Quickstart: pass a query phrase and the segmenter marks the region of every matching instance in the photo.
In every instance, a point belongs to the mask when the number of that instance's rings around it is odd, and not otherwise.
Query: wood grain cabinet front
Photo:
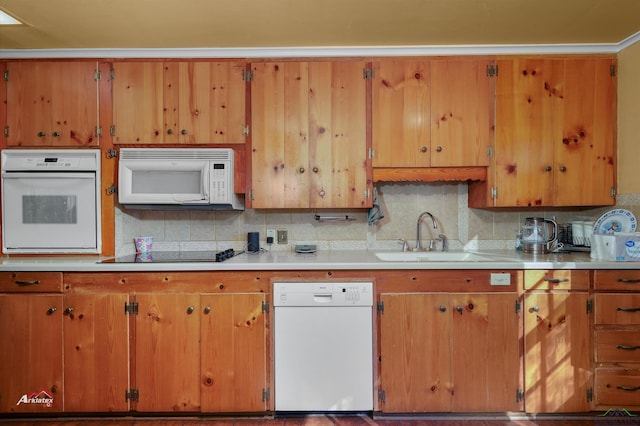
[[[521,387],[519,334],[521,317],[518,308],[518,294],[490,293],[383,293],[379,297],[380,388],[378,394],[381,411],[386,413],[403,412],[478,412],[521,411],[523,407],[520,397]]]
[[[252,166],[251,199],[252,208],[363,208],[372,206],[372,185],[370,179],[370,162],[367,149],[367,110],[366,81],[363,75],[367,65],[364,61],[329,61],[297,62],[268,62],[252,64],[251,102],[252,130],[251,162]]]
[[[5,132],[8,147],[96,147],[99,143],[97,132],[99,126],[98,113],[98,93],[97,62],[91,61],[50,62],[46,61],[21,61],[7,63],[7,121]]]
[[[199,61],[151,62],[117,62],[113,63],[112,77],[113,105],[113,126],[111,131],[115,145],[128,144],[237,144],[244,143],[246,138],[246,98],[245,63],[241,61],[215,62]]]
[[[0,293],[62,293],[63,275],[61,272],[0,272]]]

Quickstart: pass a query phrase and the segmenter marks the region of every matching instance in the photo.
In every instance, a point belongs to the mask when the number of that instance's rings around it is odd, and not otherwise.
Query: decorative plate
[[[625,209],[615,209],[607,212],[600,216],[595,223],[593,230],[595,234],[605,234],[626,233],[635,232],[637,224],[636,216],[631,212]]]

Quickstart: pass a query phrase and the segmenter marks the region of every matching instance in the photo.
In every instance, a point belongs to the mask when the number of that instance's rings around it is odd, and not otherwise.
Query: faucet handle
[[[406,239],[399,239],[399,240],[402,244],[402,251],[405,252],[410,250],[409,244],[408,243]]]
[[[429,246],[428,251],[435,251],[436,249],[436,240],[430,240],[429,242]]]

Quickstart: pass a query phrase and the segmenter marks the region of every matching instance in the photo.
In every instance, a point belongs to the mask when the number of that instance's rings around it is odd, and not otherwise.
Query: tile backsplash
[[[515,233],[526,217],[535,216],[555,217],[559,224],[567,222],[577,215],[596,218],[613,207],[586,209],[533,211],[521,210],[514,211],[469,209],[467,203],[467,185],[454,183],[394,183],[377,186],[380,204],[385,217],[372,226],[367,223],[367,210],[344,211],[277,210],[213,211],[189,210],[133,210],[116,207],[116,256],[134,252],[133,238],[140,236],[153,236],[155,250],[216,250],[230,248],[238,250],[245,248],[248,232],[259,231],[261,247],[273,250],[290,250],[295,244],[314,243],[321,249],[400,249],[400,239],[405,239],[415,246],[417,219],[421,212],[428,211],[437,219],[438,229],[434,230],[429,217],[422,222],[422,240],[435,239],[441,232],[449,238],[451,248],[509,249],[514,247]],[[624,194],[618,196],[617,207],[626,208],[640,218],[640,194]],[[288,244],[274,244],[268,247],[265,242],[267,229],[286,229],[288,233]],[[313,217],[316,213],[322,216],[340,217],[349,216],[350,221],[318,221]]]

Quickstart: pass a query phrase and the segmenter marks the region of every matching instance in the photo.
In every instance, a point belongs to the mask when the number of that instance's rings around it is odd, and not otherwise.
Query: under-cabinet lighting
[[[22,24],[22,23],[5,12],[1,10],[0,11],[0,25],[17,25]]]

